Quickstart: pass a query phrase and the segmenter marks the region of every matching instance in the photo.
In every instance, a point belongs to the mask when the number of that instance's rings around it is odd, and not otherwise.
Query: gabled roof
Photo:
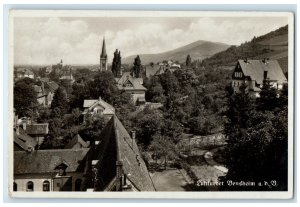
[[[84,160],[90,148],[84,148],[80,149],[63,149],[41,150],[37,150],[30,153],[23,151],[14,151],[14,174],[32,174],[49,173],[53,173],[58,172],[54,169],[63,162],[69,167],[66,168],[66,172],[74,172],[83,170],[84,164],[81,160]]]
[[[27,148],[36,148],[34,147],[38,144],[37,143],[36,139],[33,138],[25,133],[23,129],[19,127],[19,131],[18,135],[14,130],[14,144],[15,144],[20,148],[25,151],[29,149]]]
[[[115,165],[118,160],[122,163],[123,173],[127,175],[127,179],[131,182],[134,187],[140,191],[155,191],[155,189],[151,179],[145,163],[140,153],[137,145],[135,141],[131,137],[123,125],[117,117],[113,116],[107,124],[101,133],[100,137],[102,141],[101,145],[97,148],[95,153],[96,157],[99,161],[98,165],[99,171],[108,168],[105,166],[105,154],[113,152],[116,153],[114,157],[115,160],[111,160],[108,165]],[[111,159],[114,156],[110,156]]]
[[[135,78],[131,76],[130,72],[124,72],[121,78],[115,78],[116,82],[117,82],[117,86],[119,90],[141,90],[146,91],[147,89],[140,83],[142,83],[142,79],[140,78]],[[128,82],[126,81],[130,81],[131,84],[132,82],[132,87],[128,87],[124,86],[124,83]]]
[[[84,141],[79,134],[78,134],[74,136],[65,147],[65,149],[72,149],[85,148],[89,147],[90,144],[89,143]]]
[[[23,131],[27,134],[32,135],[44,135],[48,134],[49,129],[48,128],[49,124],[47,123],[34,123],[36,124],[32,124],[26,125],[26,129]]]
[[[103,113],[106,114],[114,114],[115,112],[115,111],[114,107],[103,100],[104,99],[98,98],[100,99],[90,100],[84,100],[84,103],[83,107],[89,110],[92,110],[95,106],[99,105],[103,107],[104,109]],[[87,112],[86,109],[85,112]]]
[[[247,76],[251,78],[251,80],[255,80],[258,84],[262,84],[264,79],[264,71],[268,71],[267,76],[268,79],[269,77],[269,80],[277,81],[281,83],[286,82],[287,80],[277,60],[266,60],[266,64],[261,60],[246,60],[248,61],[242,60],[238,60],[238,61],[245,76],[247,77]]]

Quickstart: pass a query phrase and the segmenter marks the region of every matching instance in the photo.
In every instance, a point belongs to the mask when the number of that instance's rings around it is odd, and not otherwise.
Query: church
[[[100,72],[105,71],[107,71],[107,55],[106,50],[105,37],[103,37],[102,49],[100,55],[100,70],[99,70]]]

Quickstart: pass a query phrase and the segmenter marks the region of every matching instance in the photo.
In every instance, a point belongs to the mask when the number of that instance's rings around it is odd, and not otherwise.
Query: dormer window
[[[63,163],[59,164],[58,166],[56,166],[55,170],[59,171],[58,172],[58,176],[65,176],[66,174],[66,168],[69,166],[67,164]]]

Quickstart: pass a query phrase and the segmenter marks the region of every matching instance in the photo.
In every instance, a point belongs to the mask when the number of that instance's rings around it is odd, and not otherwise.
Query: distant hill
[[[243,43],[239,46],[230,46],[227,50],[217,53],[210,57],[203,60],[203,64],[205,68],[214,67],[222,67],[226,68],[227,66],[231,66],[235,65],[238,59],[246,59],[244,58],[253,59],[257,59],[268,58],[277,60],[281,66],[284,72],[288,71],[288,25],[280,28],[276,30],[266,34],[258,37],[254,37],[251,41]]]
[[[213,55],[214,54],[219,52],[225,50],[231,46],[223,43],[212,42],[200,40],[195,42],[194,42],[185,46],[172,50],[166,52],[154,54],[139,54],[140,57],[143,64],[148,64],[151,62],[155,63],[160,62],[164,60],[170,60],[177,61],[181,63],[185,62],[187,56],[189,53],[193,61],[194,60],[198,60],[196,59],[202,60]],[[122,59],[122,63],[127,64],[132,64],[136,55],[131,55],[133,56],[129,56]]]

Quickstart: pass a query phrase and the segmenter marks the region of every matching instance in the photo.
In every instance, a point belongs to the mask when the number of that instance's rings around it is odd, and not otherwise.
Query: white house
[[[250,93],[256,97],[259,97],[259,94],[263,85],[263,80],[268,80],[272,86],[277,88],[277,89],[281,90],[284,84],[288,82],[277,60],[270,60],[266,59],[260,60],[245,60],[238,60],[236,66],[232,75],[232,86],[235,93],[237,93],[240,91],[240,87],[244,82],[247,86],[246,90]]]
[[[82,114],[84,119],[83,120],[84,123],[88,117],[91,117],[93,119],[97,119],[97,117],[103,117],[108,120],[115,114],[115,108],[111,105],[109,104],[99,97],[99,99],[93,100],[84,100],[84,106],[83,104],[84,110]]]

